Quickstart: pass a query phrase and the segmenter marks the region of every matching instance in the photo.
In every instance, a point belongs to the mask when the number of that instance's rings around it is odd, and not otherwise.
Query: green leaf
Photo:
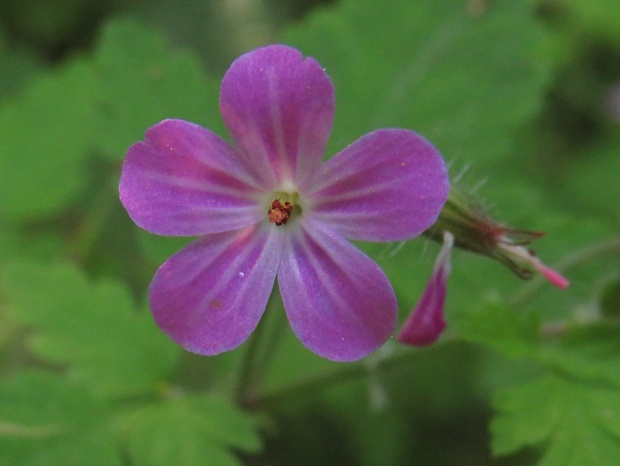
[[[163,403],[146,408],[136,413],[129,427],[128,440],[128,450],[134,464],[138,466],[152,466],[164,464],[187,466],[211,464],[225,466],[242,465],[231,450],[233,448],[247,452],[254,453],[260,450],[260,439],[255,428],[255,422],[247,415],[237,409],[227,401],[196,395],[169,399]]]
[[[506,455],[525,447],[545,445],[540,466],[581,466],[586,465],[609,466],[616,465],[620,452],[620,393],[616,390],[584,384],[575,381],[554,376],[548,376],[536,381],[500,392],[496,397],[494,403],[499,413],[491,425],[493,452],[497,455]]]
[[[532,382],[502,391],[496,396],[495,405],[500,414],[492,421],[493,451],[499,455],[510,454],[522,448],[546,444],[541,464],[547,466],[595,464],[604,466],[614,464],[620,452],[620,402],[620,329],[616,323],[596,323],[571,330],[559,340],[543,347],[534,355],[536,360],[551,370],[547,375]]]
[[[525,315],[519,314],[505,305],[497,303],[483,303],[476,307],[460,313],[449,323],[459,335],[466,340],[490,347],[509,357],[522,357],[534,354],[538,346],[538,319],[532,314]]]
[[[584,31],[598,39],[603,39],[616,47],[620,45],[620,36],[618,33],[620,26],[620,13],[615,0],[575,0],[564,5],[569,13],[566,17],[568,24],[580,31]]]
[[[99,130],[97,141],[105,156],[121,161],[130,145],[142,138],[147,128],[166,118],[180,118],[208,126],[212,130],[222,129],[218,108],[219,81],[208,79],[197,57],[190,53],[173,50],[162,35],[145,26],[125,19],[109,22],[104,31],[94,59],[100,86],[101,111],[98,116]]]
[[[18,219],[50,215],[65,207],[85,185],[85,160],[93,132],[93,107],[94,99],[92,69],[83,62],[77,60],[33,82],[24,92],[0,108],[0,139],[2,146],[0,153],[0,173],[4,174],[0,188],[0,215]]]
[[[0,263],[6,262],[7,258],[14,258],[18,257],[32,259],[52,258],[61,256],[67,250],[66,238],[63,238],[57,231],[46,231],[42,229],[35,231],[25,231],[21,228],[17,228],[13,225],[10,227],[0,225]]]
[[[549,345],[541,351],[539,357],[540,361],[556,371],[561,371],[569,376],[597,383],[611,384],[620,390],[620,328],[617,323],[600,322],[573,329],[566,334],[558,343]]]
[[[34,54],[25,49],[14,49],[7,47],[3,44],[2,35],[0,29],[0,102],[4,102],[6,98],[16,91],[20,89],[26,84],[40,71],[41,65]]]
[[[620,216],[617,199],[620,198],[620,188],[615,175],[620,172],[620,159],[617,155],[620,138],[620,133],[617,136],[598,140],[595,144],[589,145],[562,164],[561,168],[556,171],[549,181],[551,187],[554,191],[557,198],[581,217],[598,215],[600,219],[613,226],[617,229],[620,224]]]
[[[144,230],[137,230],[136,228],[135,233],[138,245],[141,251],[153,264],[160,265],[171,256],[179,251],[190,243],[195,238],[181,237],[168,237],[152,234]]]
[[[337,109],[332,142],[335,148],[341,148],[366,132],[381,127],[399,126],[411,128],[430,138],[448,159],[474,160],[498,164],[514,142],[515,131],[538,111],[549,74],[549,63],[540,54],[545,34],[530,8],[530,2],[498,1],[490,3],[487,12],[481,16],[469,15],[466,3],[443,0],[430,2],[392,1],[388,7],[374,0],[344,0],[337,8],[321,10],[300,26],[291,29],[283,39],[301,49],[304,54],[315,56],[336,83]]]
[[[0,463],[8,465],[33,466],[112,466],[121,464],[117,451],[114,434],[104,421],[105,407],[91,397],[82,389],[53,374],[32,371],[22,373],[0,383]]]
[[[118,283],[105,281],[92,283],[75,267],[64,264],[55,264],[44,266],[16,262],[5,266],[0,277],[0,283],[8,300],[10,311],[16,320],[32,327],[33,331],[29,339],[29,346],[36,355],[48,361],[68,365],[68,377],[89,384],[93,392],[108,395],[135,394],[154,390],[156,386],[170,371],[180,350],[157,329],[149,312],[136,312],[127,290]]]
[[[602,292],[600,300],[601,311],[604,316],[617,319],[620,317],[620,279],[617,278],[607,283]]]

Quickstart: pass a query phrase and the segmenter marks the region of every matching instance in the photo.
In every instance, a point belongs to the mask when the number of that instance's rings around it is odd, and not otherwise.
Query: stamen
[[[275,199],[271,205],[271,209],[268,211],[269,221],[276,224],[276,226],[280,226],[286,224],[291,216],[292,211],[294,206],[291,202],[287,201],[282,204],[279,199]]]

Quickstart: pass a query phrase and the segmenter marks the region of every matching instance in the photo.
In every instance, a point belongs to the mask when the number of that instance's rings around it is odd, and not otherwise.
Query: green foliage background
[[[110,2],[7,0],[0,7],[0,465],[244,465],[616,465],[620,452],[620,97],[613,106],[613,88],[620,85],[620,15],[615,0],[454,0],[224,1],[117,0]],[[372,128],[396,126],[414,129],[433,141],[450,163],[453,180],[482,196],[494,217],[514,227],[548,232],[536,245],[538,254],[569,277],[572,285],[562,293],[538,278],[524,283],[492,260],[456,251],[447,305],[448,331],[439,343],[425,350],[405,348],[390,340],[382,350],[359,363],[339,364],[320,359],[299,344],[286,324],[278,295],[273,296],[258,337],[232,352],[208,359],[185,353],[157,330],[148,311],[145,292],[158,265],[188,240],[151,236],[134,226],[118,201],[117,184],[125,150],[156,122],[169,117],[189,119],[227,136],[218,112],[219,80],[238,54],[271,42],[285,42],[318,59],[336,84],[337,113],[329,149],[331,155]],[[421,294],[438,247],[421,239],[402,245],[361,245],[379,262],[395,285],[403,321]]]

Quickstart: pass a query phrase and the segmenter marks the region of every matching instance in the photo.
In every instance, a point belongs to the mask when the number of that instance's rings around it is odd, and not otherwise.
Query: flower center
[[[268,212],[270,222],[275,223],[277,227],[287,223],[291,215],[294,205],[287,201],[282,204],[279,199],[275,199],[271,204],[271,208]]]
[[[285,225],[291,218],[294,211],[296,215],[302,213],[298,203],[298,193],[277,192],[273,194],[275,198],[271,203],[268,213],[269,221],[273,223],[277,226]]]

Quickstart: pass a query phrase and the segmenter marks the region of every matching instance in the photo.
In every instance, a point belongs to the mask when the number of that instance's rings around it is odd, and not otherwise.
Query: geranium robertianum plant
[[[160,235],[201,236],[169,259],[157,271],[149,290],[150,306],[158,326],[187,350],[211,356],[238,347],[256,327],[265,309],[276,278],[288,318],[300,341],[313,352],[332,360],[345,361],[360,359],[384,344],[393,333],[397,322],[397,300],[389,281],[377,264],[346,240],[399,241],[415,238],[434,224],[449,194],[448,168],[439,152],[419,134],[405,129],[379,129],[362,137],[322,164],[334,114],[334,90],[328,75],[313,58],[304,58],[296,49],[274,44],[238,57],[222,79],[219,107],[234,146],[204,128],[183,120],[164,120],[147,130],[145,139],[129,148],[120,179],[120,199],[136,225]]]
[[[322,164],[334,114],[334,89],[328,76],[315,60],[303,57],[296,49],[274,44],[245,54],[233,63],[221,82],[220,109],[234,146],[208,130],[184,120],[164,120],[147,130],[145,140],[129,147],[120,182],[120,199],[136,224],[154,234],[201,237],[170,258],[157,272],[149,290],[150,308],[159,327],[187,350],[209,356],[236,348],[249,336],[260,320],[277,277],[286,313],[296,335],[306,347],[326,358],[339,361],[358,360],[382,345],[393,333],[397,320],[397,303],[393,289],[380,267],[346,240],[381,241],[404,241],[424,233],[444,242],[426,290],[398,335],[399,342],[421,347],[435,342],[445,328],[444,305],[452,244],[499,260],[522,278],[530,278],[536,269],[562,289],[569,281],[539,261],[525,246],[541,234],[510,229],[492,219],[475,199],[454,187],[450,193],[447,169],[439,152],[419,134],[405,129],[379,129],[364,136]]]

